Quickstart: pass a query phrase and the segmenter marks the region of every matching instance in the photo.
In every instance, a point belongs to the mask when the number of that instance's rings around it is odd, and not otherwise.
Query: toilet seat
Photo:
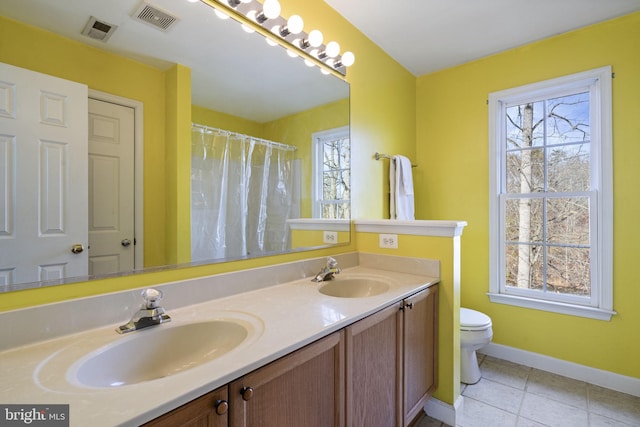
[[[465,308],[460,308],[460,329],[468,331],[479,331],[484,330],[492,326],[491,318],[483,313],[473,310]]]

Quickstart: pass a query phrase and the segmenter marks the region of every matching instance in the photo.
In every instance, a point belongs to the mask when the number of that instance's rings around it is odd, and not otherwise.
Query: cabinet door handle
[[[252,387],[246,387],[246,386],[242,388],[240,393],[241,393],[243,400],[247,401],[250,400],[253,396],[254,391]]]
[[[215,404],[215,411],[217,415],[222,415],[227,413],[228,409],[229,406],[227,401],[225,400],[217,400]]]
[[[409,309],[413,309],[413,302],[411,302],[401,305],[400,310],[403,311],[408,308]]]

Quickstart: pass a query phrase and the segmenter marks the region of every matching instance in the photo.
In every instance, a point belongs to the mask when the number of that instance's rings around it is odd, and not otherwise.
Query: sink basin
[[[385,292],[389,289],[389,285],[384,280],[369,278],[351,278],[343,279],[336,278],[319,288],[319,292],[325,295],[344,298],[359,298],[377,295]]]
[[[91,387],[115,387],[163,378],[189,369],[214,359],[232,350],[243,342],[249,335],[248,330],[241,324],[227,320],[217,320],[173,326],[160,325],[137,331],[119,341],[101,348],[82,358],[71,367],[68,376],[74,382]]]

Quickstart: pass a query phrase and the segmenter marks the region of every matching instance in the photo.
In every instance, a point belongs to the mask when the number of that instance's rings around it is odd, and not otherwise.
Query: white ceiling
[[[391,2],[384,0],[324,0],[368,37],[412,73],[417,76],[464,63],[538,40],[623,15],[640,9],[640,0],[399,0]]]

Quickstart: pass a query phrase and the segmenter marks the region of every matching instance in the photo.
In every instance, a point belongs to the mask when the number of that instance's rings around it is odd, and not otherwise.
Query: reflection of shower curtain
[[[287,250],[290,245],[290,238],[286,223],[291,208],[293,147],[193,124],[192,131],[191,200],[192,246],[192,261],[219,258],[233,258]]]

